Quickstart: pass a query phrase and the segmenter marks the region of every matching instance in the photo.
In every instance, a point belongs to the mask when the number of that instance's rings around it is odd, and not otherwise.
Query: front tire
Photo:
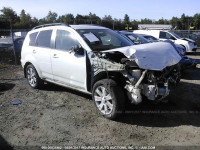
[[[38,74],[35,68],[32,64],[29,64],[26,68],[26,77],[30,86],[35,89],[40,88],[41,87],[43,83]]]
[[[121,87],[117,85],[117,84],[114,80],[108,79],[105,79],[98,81],[94,84],[92,93],[92,97],[94,101],[96,107],[99,113],[106,118],[111,120],[115,119],[124,112],[125,106],[125,98],[124,93]]]
[[[186,55],[186,47],[184,45],[180,45],[184,48],[184,52],[183,55]]]

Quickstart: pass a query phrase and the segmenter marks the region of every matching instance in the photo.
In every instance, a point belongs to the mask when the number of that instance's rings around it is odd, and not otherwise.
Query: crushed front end
[[[153,101],[157,101],[161,100],[167,96],[169,95],[171,85],[176,85],[179,83],[180,79],[180,70],[178,65],[174,65],[169,67],[167,67],[161,71],[158,71],[146,70],[138,68],[132,67],[128,65],[127,67],[126,65],[127,71],[126,69],[127,72],[123,75],[127,77],[127,79],[126,84],[124,88],[127,90],[127,94],[132,103],[137,104],[141,102],[142,102],[142,97],[144,96],[148,99]]]
[[[106,72],[108,78],[112,78],[109,74],[109,72],[112,72],[112,76],[119,73],[123,76],[121,78],[117,77],[118,82],[120,82],[124,89],[129,99],[133,104],[137,104],[141,103],[144,96],[148,99],[154,101],[158,101],[163,99],[169,95],[171,85],[177,85],[180,80],[180,68],[178,62],[182,59],[179,55],[173,48],[170,44],[162,42],[164,43],[160,45],[163,46],[162,51],[156,51],[158,44],[150,44],[143,46],[136,46],[128,47],[101,52],[98,52],[91,57],[90,56],[90,61],[92,65],[93,75],[93,80],[100,72]],[[172,51],[168,52],[169,48]]]

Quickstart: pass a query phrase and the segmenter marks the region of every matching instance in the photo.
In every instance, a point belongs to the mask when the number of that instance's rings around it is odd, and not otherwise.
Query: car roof
[[[45,29],[51,29],[55,27],[60,27],[58,26],[62,27],[66,27],[76,29],[74,30],[81,29],[108,29],[108,28],[97,25],[88,24],[74,25],[69,25],[62,23],[53,23],[49,24],[45,24],[34,27],[31,31],[39,31]]]
[[[76,30],[77,29],[107,29],[109,28],[101,27],[103,26],[93,25],[89,25],[83,24],[85,25],[70,25],[70,27]]]
[[[154,37],[151,35],[143,34],[139,34],[139,35],[143,36],[147,36]]]
[[[131,34],[135,35],[137,34],[132,32],[126,31],[119,31],[119,33],[126,34]]]

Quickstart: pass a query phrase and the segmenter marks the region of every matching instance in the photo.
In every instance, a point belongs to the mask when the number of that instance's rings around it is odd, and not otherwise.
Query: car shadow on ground
[[[88,99],[92,99],[92,96],[89,94],[85,93],[75,90],[65,87],[60,86],[55,84],[49,83],[45,83],[41,89],[40,87],[40,90],[49,91],[53,91],[66,92],[74,94]]]
[[[191,55],[197,56],[200,56],[200,52],[189,52],[186,54],[190,56]]]
[[[198,97],[198,89],[200,89],[200,85],[191,83],[181,82],[179,86],[171,91],[170,94],[166,99],[169,102],[160,102],[156,104],[153,101],[145,100],[140,104],[136,105],[132,104],[130,105],[129,106],[130,102],[126,107],[125,115],[124,113],[118,120],[115,121],[133,125],[138,125],[150,127],[171,127],[183,125],[191,125],[200,127],[200,101],[198,101],[200,94],[200,92]],[[71,89],[48,83],[44,86],[42,90],[50,91],[54,91],[67,92],[92,100],[92,99],[91,95],[87,94],[77,91],[75,91]],[[195,88],[196,92],[192,91],[196,95],[192,98],[189,90],[193,90],[191,87]],[[181,93],[186,93],[186,97],[181,96],[183,94]],[[189,96],[190,95],[191,96],[187,98],[188,95]],[[193,99],[191,102],[191,98]]]
[[[13,150],[13,147],[9,145],[7,141],[0,135],[0,149],[3,150]]]
[[[200,80],[200,68],[190,68],[192,69],[184,70],[181,77],[182,79],[191,80]],[[191,72],[192,70],[192,74]]]
[[[15,84],[9,83],[0,83],[0,94],[1,96],[2,92],[4,92],[8,90],[10,90],[14,88]]]

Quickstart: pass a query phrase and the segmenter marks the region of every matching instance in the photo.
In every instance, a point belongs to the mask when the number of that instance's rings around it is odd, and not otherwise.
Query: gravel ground
[[[163,146],[199,146],[199,147],[190,147],[189,149],[200,148],[200,72],[200,67],[186,70],[183,75],[179,86],[171,92],[167,99],[168,103],[162,103],[156,104],[146,101],[141,104],[136,106],[132,105],[127,107],[126,113],[116,121],[108,120],[98,115],[90,95],[85,94],[55,85],[51,84],[47,84],[40,90],[31,89],[23,75],[23,69],[19,66],[10,66],[0,70],[0,146],[7,146],[7,149],[22,149],[35,148],[30,146],[39,146],[39,148],[47,146],[122,146],[138,149],[134,146]],[[188,55],[200,62],[200,51],[195,54]],[[11,102],[15,100],[20,100],[21,104],[12,106]],[[173,147],[182,149],[185,147]],[[104,149],[109,147],[98,147]],[[159,147],[158,149],[163,148],[169,147]]]

